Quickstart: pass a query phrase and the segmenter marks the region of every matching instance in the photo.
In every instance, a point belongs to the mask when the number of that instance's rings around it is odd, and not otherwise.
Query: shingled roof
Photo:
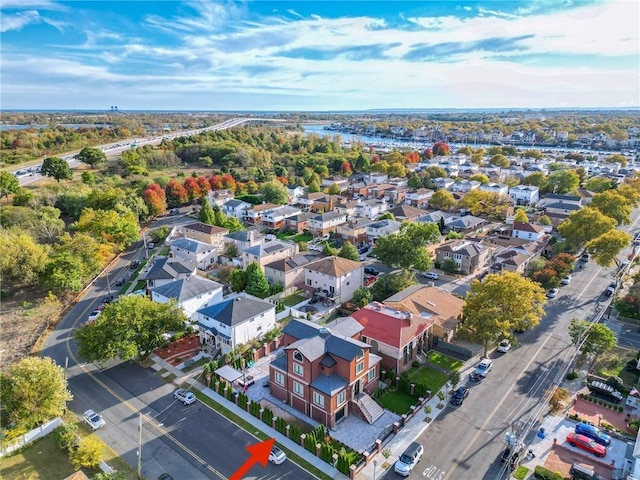
[[[310,264],[306,267],[311,270],[338,278],[350,272],[362,267],[363,263],[340,257],[332,256],[317,261]]]
[[[260,314],[275,308],[273,304],[259,299],[246,296],[238,296],[198,310],[198,313],[204,316],[220,322],[228,326],[235,326],[244,322]]]
[[[168,298],[173,298],[180,302],[182,302],[217,289],[222,289],[222,285],[216,282],[196,276],[191,277],[178,280],[151,289],[151,291]]]

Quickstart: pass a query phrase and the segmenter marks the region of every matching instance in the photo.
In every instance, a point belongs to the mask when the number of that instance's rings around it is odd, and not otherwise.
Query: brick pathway
[[[595,461],[593,456],[585,455],[580,454],[560,445],[554,445],[544,463],[544,467],[554,472],[561,472],[565,478],[570,478],[569,469],[573,463],[580,463],[592,467],[603,478],[611,478],[612,468],[604,465],[600,462]]]
[[[154,353],[164,360],[174,365],[177,365],[194,356],[201,345],[197,335],[192,335],[180,339],[156,350]]]
[[[611,409],[595,403],[587,401],[577,397],[570,410],[570,414],[574,414],[577,413],[583,420],[587,420],[591,422],[595,425],[599,425],[602,421],[610,424],[624,432],[633,433],[628,429],[626,421],[626,413],[622,412],[618,412]],[[599,415],[603,415],[600,423]]]

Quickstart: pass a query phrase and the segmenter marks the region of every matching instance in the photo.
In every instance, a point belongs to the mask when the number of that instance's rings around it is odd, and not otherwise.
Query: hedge
[[[535,478],[542,480],[565,480],[562,474],[558,472],[552,472],[551,470],[547,469],[539,465],[534,468],[534,474]]]

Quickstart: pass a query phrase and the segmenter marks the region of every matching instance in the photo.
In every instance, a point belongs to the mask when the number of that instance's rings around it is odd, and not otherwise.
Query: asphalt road
[[[142,413],[142,476],[154,480],[162,473],[168,473],[176,480],[226,479],[250,456],[244,447],[258,441],[255,437],[236,426],[199,401],[189,406],[174,401],[172,394],[174,387],[161,379],[151,370],[130,362],[111,362],[102,366],[77,362],[77,351],[72,338],[74,328],[83,323],[108,292],[107,276],[97,278],[94,284],[78,303],[70,310],[47,340],[42,354],[53,358],[60,365],[68,365],[67,373],[70,389],[75,396],[68,406],[80,419],[85,410],[90,408],[103,414],[107,425],[96,433],[135,469],[138,463],[139,424]],[[316,478],[288,460],[281,465],[254,466],[246,478],[272,479],[277,478],[306,479]],[[110,270],[109,278],[112,293],[118,290],[113,284],[118,278],[130,275],[129,265],[132,260],[145,258],[143,242],[139,241],[120,257]],[[181,215],[166,218],[172,224],[186,223],[191,220]],[[154,226],[163,223],[161,218]]]

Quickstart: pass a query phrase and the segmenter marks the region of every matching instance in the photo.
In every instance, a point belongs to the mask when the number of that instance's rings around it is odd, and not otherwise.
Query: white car
[[[195,402],[196,398],[194,394],[182,388],[178,388],[174,393],[174,398],[181,402],[185,405],[189,405]]]
[[[280,449],[276,446],[274,445],[271,450],[268,460],[272,463],[276,465],[279,465],[283,463],[286,459],[287,458],[285,453]]]
[[[99,310],[97,309],[92,312],[91,313],[88,318],[86,323],[91,323],[95,321],[100,315],[102,312],[102,310]]]
[[[102,416],[98,414],[93,410],[89,409],[89,410],[85,411],[83,417],[85,422],[90,425],[93,430],[97,430],[99,428],[103,427],[106,423]]]
[[[550,290],[546,293],[547,298],[555,298],[557,295],[559,291],[559,289],[558,288],[554,288]]]
[[[436,272],[430,271],[428,272],[424,272],[420,275],[423,277],[427,279],[438,280],[439,278],[439,274]]]
[[[501,353],[506,353],[510,350],[511,346],[510,341],[507,339],[503,339],[499,344],[497,348],[497,351]]]
[[[475,370],[475,374],[484,377],[491,371],[492,367],[492,361],[489,359],[483,359],[477,366]]]
[[[568,275],[563,278],[562,277],[561,284],[564,285],[569,285],[572,279],[572,276],[570,275]]]

